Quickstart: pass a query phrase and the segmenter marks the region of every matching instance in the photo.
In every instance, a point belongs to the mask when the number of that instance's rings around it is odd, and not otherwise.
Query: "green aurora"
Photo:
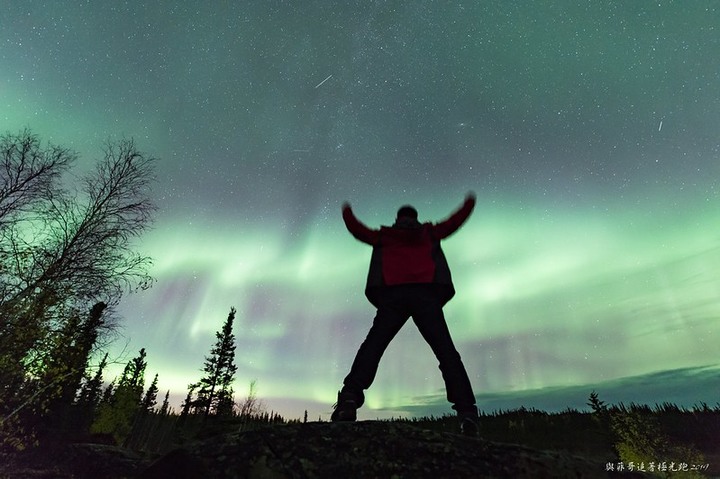
[[[148,377],[158,373],[160,391],[170,390],[176,408],[193,382],[231,306],[237,307],[237,396],[240,400],[253,378],[267,407],[289,417],[328,417],[335,394],[375,313],[362,294],[371,251],[344,231],[339,205],[350,200],[359,218],[372,227],[391,223],[398,206],[411,202],[425,221],[440,221],[458,207],[467,191],[476,191],[479,204],[467,224],[444,244],[458,293],[444,311],[482,407],[484,395],[525,398],[529,392],[588,386],[642,375],[717,366],[720,337],[720,246],[718,201],[720,170],[720,11],[717,2],[511,1],[469,2],[353,2],[338,7],[319,0],[296,6],[283,2],[131,2],[116,4],[57,1],[4,2],[0,29],[0,131],[30,128],[43,139],[77,149],[80,171],[100,156],[103,140],[133,136],[141,149],[160,158],[155,195],[159,208],[154,228],[137,245],[154,259],[154,288],[126,296],[118,308],[122,335],[109,347],[116,363],[106,377],[109,381],[141,346],[148,350]],[[412,326],[406,326],[387,351],[360,418],[424,413],[443,403],[443,384],[433,355]],[[689,405],[720,400],[718,388],[699,390],[689,374],[678,379],[674,400]],[[631,380],[623,379],[624,401],[663,402],[662,383],[633,392]],[[585,406],[559,394],[550,407]]]

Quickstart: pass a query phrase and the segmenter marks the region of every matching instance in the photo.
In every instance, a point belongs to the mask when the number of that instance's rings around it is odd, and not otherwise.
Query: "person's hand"
[[[351,207],[350,203],[348,201],[344,201],[341,208],[342,210],[343,211],[347,209],[350,209]]]
[[[475,203],[476,199],[476,195],[473,191],[469,191],[466,195],[465,200],[465,202],[471,202]]]

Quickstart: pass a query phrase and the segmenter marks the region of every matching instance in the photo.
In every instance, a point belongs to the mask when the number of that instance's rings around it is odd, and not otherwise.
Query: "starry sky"
[[[153,228],[136,244],[139,251],[153,257],[154,288],[126,296],[118,308],[122,328],[109,350],[118,364],[105,376],[110,380],[142,346],[148,350],[148,379],[158,373],[160,391],[170,390],[176,407],[201,374],[202,363],[231,307],[236,307],[236,394],[241,400],[253,379],[267,408],[289,417],[329,417],[336,393],[375,314],[362,294],[371,250],[347,234],[340,216],[341,202],[349,200],[360,220],[372,227],[391,224],[398,206],[413,203],[422,221],[440,222],[459,206],[468,191],[476,192],[479,203],[466,225],[443,243],[458,293],[445,309],[450,328],[470,376],[482,411],[524,406],[552,410],[582,406],[593,388],[607,401],[717,403],[720,330],[720,236],[717,231],[720,164],[720,6],[716,1],[418,1],[68,1],[3,1],[0,22],[0,131],[14,133],[28,126],[44,140],[76,149],[81,172],[102,156],[103,141],[132,137],[142,151],[159,158],[153,196],[159,207]],[[359,418],[450,412],[435,358],[410,322],[388,349]]]

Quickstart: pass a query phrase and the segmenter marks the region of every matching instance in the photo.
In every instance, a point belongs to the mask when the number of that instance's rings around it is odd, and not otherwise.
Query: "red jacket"
[[[371,303],[378,307],[378,299],[385,287],[406,284],[436,284],[444,304],[454,296],[455,292],[452,281],[450,270],[439,242],[453,233],[467,220],[475,205],[475,198],[468,197],[461,208],[445,220],[437,224],[427,223],[422,224],[409,218],[401,218],[391,227],[383,226],[378,230],[368,228],[356,218],[349,206],[343,208],[343,218],[348,231],[357,239],[374,247],[370,264],[365,293]]]

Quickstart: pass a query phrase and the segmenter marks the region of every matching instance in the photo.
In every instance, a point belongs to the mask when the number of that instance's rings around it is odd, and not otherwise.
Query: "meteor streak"
[[[326,82],[326,81],[332,77],[332,74],[331,74],[318,84],[315,86],[315,90],[316,89]]]

